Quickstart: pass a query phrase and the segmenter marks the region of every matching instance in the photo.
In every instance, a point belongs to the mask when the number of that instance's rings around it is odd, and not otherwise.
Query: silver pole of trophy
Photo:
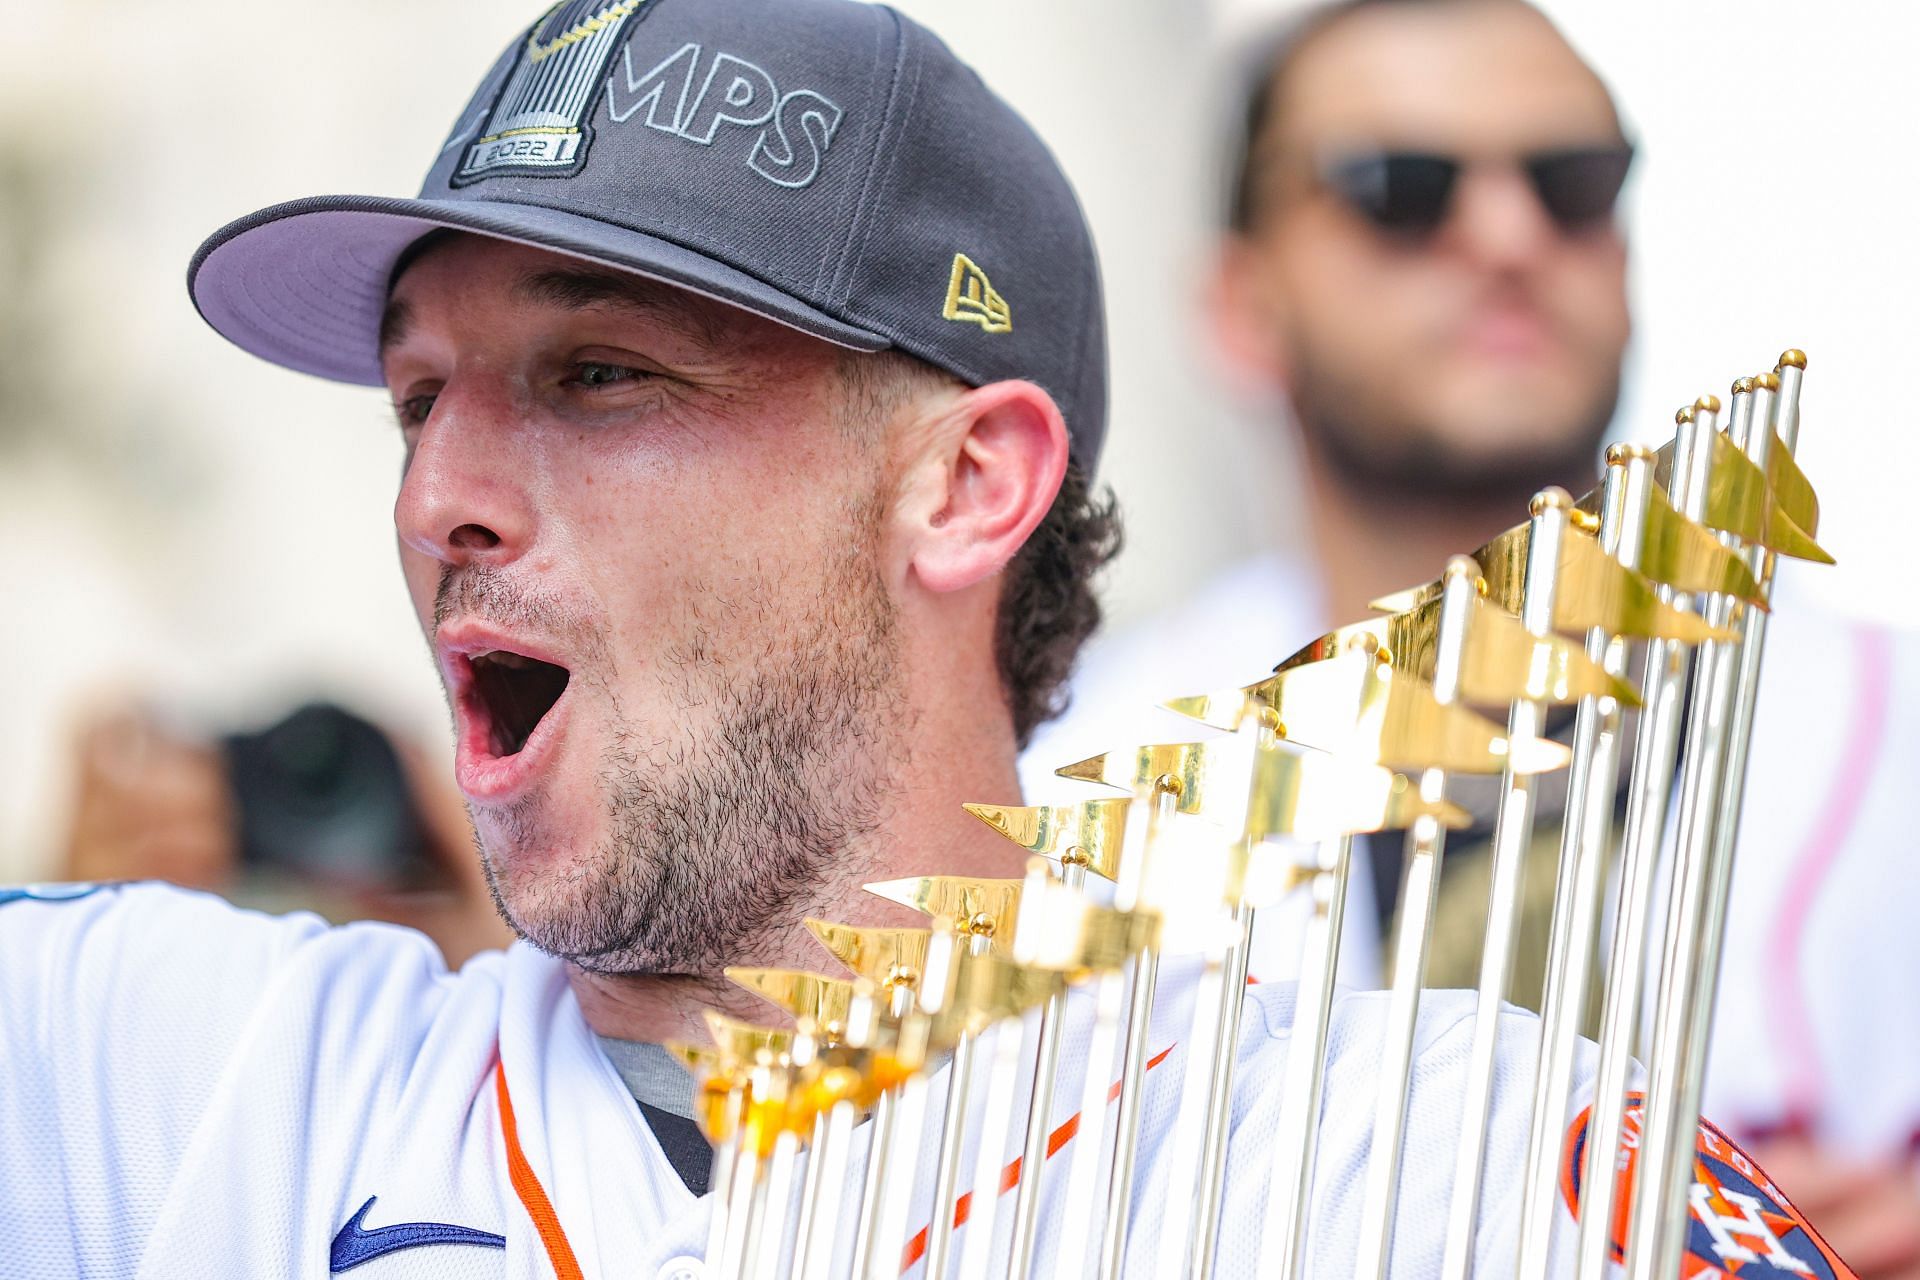
[[[1482,957],[1469,1058],[1469,1074],[1455,1166],[1442,1273],[1449,1280],[1464,1280],[1471,1272],[1501,1009],[1513,963],[1525,861],[1534,825],[1534,779],[1509,765],[1503,775],[1491,851],[1491,879],[1486,937]],[[1520,621],[1529,633],[1540,638],[1551,637],[1562,540],[1570,535],[1571,498],[1561,489],[1547,489],[1534,497]],[[1511,753],[1517,745],[1542,736],[1546,703],[1520,699],[1510,709],[1508,735]]]
[[[961,1280],[988,1280],[994,1247],[1006,1147],[1006,1136],[1012,1129],[1017,1090],[1021,1072],[1023,1019],[1017,1018],[1003,1019],[993,1032],[992,1052],[988,1064],[985,1103],[982,1109],[972,1182],[968,1229],[961,1257]]]
[[[852,1276],[857,1280],[872,1274],[885,1274],[880,1262],[878,1237],[887,1208],[887,1197],[891,1188],[886,1174],[898,1148],[907,1145],[896,1140],[900,1124],[901,1099],[907,1084],[902,1084],[881,1093],[875,1102],[870,1121],[869,1138],[863,1177],[861,1207],[856,1226]],[[885,987],[890,1018],[901,1019],[911,1011],[915,999],[914,985],[922,976],[915,973],[911,981],[891,982]],[[911,1138],[912,1149],[908,1159],[918,1162],[918,1128]],[[924,1106],[924,1081],[919,1097]],[[915,1079],[922,1079],[924,1073],[916,1073]]]
[[[1621,902],[1611,943],[1590,1126],[1581,1183],[1581,1210],[1576,1244],[1579,1280],[1606,1280],[1610,1270],[1628,1087],[1634,1065],[1630,1051],[1639,1021],[1655,883],[1670,803],[1690,649],[1679,641],[1655,637],[1648,644],[1639,721],[1636,734],[1620,865]],[[1679,414],[1672,478],[1674,500],[1684,518],[1698,522],[1706,515],[1712,438],[1717,429],[1718,399],[1704,397]]]
[[[1709,898],[1710,919],[1705,933],[1703,957],[1696,976],[1688,1031],[1683,1040],[1688,1055],[1683,1065],[1677,1114],[1698,1117],[1721,963],[1735,847],[1739,828],[1769,613],[1748,606],[1734,688],[1734,705],[1725,775],[1721,788],[1719,817],[1715,828],[1714,879]],[[1743,448],[1761,470],[1767,470],[1770,450],[1781,449],[1791,452],[1797,442],[1799,392],[1805,357],[1796,351],[1785,354],[1774,376],[1775,384],[1757,389],[1754,422]],[[1756,579],[1763,602],[1770,596],[1776,558],[1772,551],[1756,546],[1748,549],[1748,566]]]
[[[869,1280],[896,1280],[900,1272],[908,1217],[911,1208],[921,1143],[925,1131],[930,1087],[926,1071],[917,1072],[899,1086],[894,1101],[888,1151],[876,1165],[870,1163],[869,1178],[878,1177],[881,1183],[877,1221],[866,1243],[867,1256],[864,1268],[855,1272]]]
[[[1035,1068],[1015,1196],[1014,1223],[1010,1246],[1008,1276],[1022,1280],[1031,1269],[1043,1173],[1051,1131],[1052,1100],[1056,1085],[1066,1002],[1065,992],[1057,992],[1044,1003],[1038,1025]],[[1072,890],[1085,890],[1088,856],[1079,846],[1071,846],[1063,851],[1060,862],[1062,883]]]
[[[1158,948],[1148,945],[1135,953],[1116,1114],[1113,1153],[1108,1183],[1099,1271],[1100,1280],[1114,1280],[1121,1273],[1127,1240],[1145,1068],[1158,970]],[[1144,815],[1145,837],[1138,845],[1137,861],[1143,864],[1152,857],[1157,828],[1176,811],[1180,782],[1171,777],[1156,779],[1144,801],[1134,807]],[[1137,887],[1144,865],[1125,878],[1115,904],[1125,910],[1138,908]]]
[[[857,1104],[845,1100],[834,1103],[823,1117],[809,1158],[808,1179],[814,1186],[810,1194],[803,1194],[804,1215],[796,1232],[795,1253],[796,1274],[803,1280],[828,1280],[832,1273],[840,1219],[845,1201],[851,1137],[858,1114]]]
[[[1656,989],[1646,1099],[1627,1249],[1627,1275],[1642,1280],[1658,1273],[1676,1170],[1690,1173],[1695,1118],[1682,1126],[1676,1119],[1691,969],[1701,962],[1712,878],[1713,833],[1729,735],[1737,646],[1709,640],[1698,647],[1694,682],[1690,693],[1674,845],[1673,877],[1669,889],[1661,966]],[[1751,425],[1753,409],[1751,378],[1736,381],[1730,412],[1730,435],[1743,436]],[[1715,627],[1728,624],[1731,602],[1708,596],[1703,612]]]
[[[1103,974],[1094,981],[1092,1026],[1078,1110],[1079,1126],[1070,1146],[1067,1192],[1061,1203],[1066,1206],[1087,1206],[1084,1212],[1063,1212],[1056,1266],[1061,1274],[1085,1275],[1087,1258],[1101,1247],[1097,1229],[1105,1223],[1094,1207],[1105,1204],[1113,1168],[1108,1140],[1109,1082],[1120,1045],[1122,1021],[1131,990],[1126,972]]]
[[[896,1085],[874,1100],[872,1117],[868,1124],[866,1169],[861,1182],[859,1219],[854,1225],[853,1250],[853,1275],[857,1280],[875,1271],[881,1220],[886,1211],[887,1165],[893,1161],[896,1131],[900,1128],[900,1097],[905,1085]],[[888,1003],[892,1018],[902,1018],[913,1006],[913,987],[903,981],[888,990]],[[909,1158],[917,1160],[920,1154],[916,1152]]]
[[[1220,1224],[1232,1106],[1233,1084],[1249,968],[1250,948],[1256,910],[1244,900],[1234,905],[1231,921],[1234,941],[1226,953],[1221,987],[1203,1142],[1190,1231],[1186,1274],[1198,1280],[1211,1280]]]
[[[923,1138],[927,1126],[933,1068],[928,1062],[899,1085],[894,1112],[890,1166],[877,1171],[883,1182],[877,1225],[873,1235],[867,1280],[898,1280],[913,1202]],[[961,1022],[959,1002],[966,998],[966,963],[983,955],[989,947],[995,921],[990,917],[977,917],[964,923],[965,932],[937,930],[929,942],[923,975],[914,997],[914,1015],[924,1027],[942,1019],[952,1022],[954,1044],[948,1064],[948,1101],[957,1087],[965,1091],[965,1080],[955,1081],[955,1061],[970,1060],[974,1025]],[[953,1202],[936,1200],[930,1209],[929,1241],[944,1216],[950,1233]],[[949,1138],[963,1139],[965,1114],[962,1109],[956,1135],[943,1131],[936,1147],[943,1165],[949,1148]]]
[[[855,1228],[855,1246],[852,1275],[857,1278],[866,1276],[871,1270],[884,1186],[882,1178],[877,1175],[884,1171],[891,1153],[898,1089],[893,1089],[879,1094],[869,1121],[868,1145],[862,1183],[861,1205]]]
[[[962,1031],[952,1046],[948,1067],[948,1082],[936,1159],[932,1217],[929,1223],[925,1273],[931,1277],[944,1277],[951,1259],[955,1212],[959,1196],[959,1173],[972,1105],[975,1058],[974,1032]],[[988,954],[997,928],[1004,922],[982,912],[963,922],[966,955],[975,958]]]
[[[1195,1280],[1210,1280],[1217,1251],[1226,1174],[1235,1067],[1243,1016],[1253,930],[1256,923],[1256,909],[1243,899],[1234,903],[1231,922],[1233,942],[1226,956],[1206,1113],[1206,1129],[1187,1247],[1185,1274]],[[1338,947],[1351,835],[1318,845],[1318,865],[1308,884],[1313,914],[1304,946],[1310,954],[1322,946]],[[1267,714],[1246,729],[1258,744],[1271,747],[1277,740],[1278,721]],[[1337,881],[1330,890],[1339,901],[1328,914],[1322,907],[1330,878]],[[1333,965],[1326,967],[1326,1000],[1330,1008]],[[1312,1109],[1317,1120],[1318,1070],[1316,1066]],[[1307,1159],[1311,1161],[1311,1120],[1305,1138]],[[1302,982],[1302,995],[1310,989]]]
[[[1389,1266],[1417,1016],[1432,929],[1436,887],[1444,850],[1445,829],[1435,816],[1420,816],[1408,832],[1402,885],[1399,899],[1386,1023],[1366,1174],[1355,1276],[1359,1280],[1387,1280]],[[1447,705],[1458,701],[1465,648],[1479,581],[1479,568],[1470,558],[1457,556],[1450,560],[1442,580],[1442,597],[1433,684],[1435,699]],[[1422,773],[1421,796],[1434,804],[1446,799],[1446,771],[1429,768]],[[1304,1230],[1303,1219],[1289,1248],[1297,1253]]]
[[[825,1218],[819,1213],[820,1203],[824,1197],[823,1168],[830,1111],[822,1111],[815,1115],[794,1229],[793,1271],[796,1275],[803,1269],[805,1255],[818,1223],[827,1222],[827,1234],[831,1235],[833,1219]]]
[[[1222,1057],[1221,1044],[1228,1021],[1224,1005],[1239,994],[1228,992],[1227,973],[1232,952],[1244,953],[1244,941],[1237,940],[1209,945],[1195,994],[1192,1021],[1183,1039],[1190,1047],[1181,1083],[1179,1105],[1167,1155],[1167,1199],[1157,1243],[1158,1254],[1153,1275],[1171,1277],[1192,1275],[1194,1252],[1205,1243],[1194,1210],[1199,1187],[1204,1146],[1211,1128],[1218,1065]],[[1223,899],[1220,908],[1223,921],[1229,912]]]
[[[1559,1140],[1571,1099],[1575,1050],[1586,1009],[1608,857],[1618,768],[1622,710],[1616,698],[1590,694],[1579,703],[1544,986],[1539,1064],[1524,1178],[1517,1275],[1546,1275],[1557,1204]],[[1608,451],[1599,532],[1601,548],[1630,570],[1638,568],[1653,484],[1653,451],[1637,445],[1615,445]],[[1612,677],[1625,675],[1629,643],[1596,627],[1588,631],[1587,654]]]
[[[929,1227],[925,1274],[930,1277],[943,1277],[946,1273],[954,1227],[954,1207],[958,1197],[958,1182],[962,1148],[966,1134],[973,1073],[974,1045],[972,1035],[963,1035],[954,1043],[948,1066],[948,1080],[933,1190],[933,1212]]]
[[[1328,1037],[1352,847],[1351,835],[1316,846],[1316,866],[1310,878],[1311,912],[1303,940],[1302,963],[1274,1145],[1260,1257],[1273,1267],[1277,1280],[1292,1280],[1304,1266],[1309,1206]]]
[[[743,1136],[732,1163],[730,1186],[726,1189],[727,1203],[726,1220],[715,1280],[745,1280],[753,1246],[759,1234],[762,1180],[762,1162]]]
[[[714,1193],[712,1211],[710,1215],[707,1241],[703,1257],[710,1260],[719,1260],[724,1250],[728,1216],[727,1211],[738,1140],[737,1133],[716,1144],[710,1168],[710,1188]]]
[[[1700,787],[1682,793],[1701,807],[1691,828],[1683,806],[1679,839],[1688,880],[1681,890],[1680,905],[1689,933],[1668,940],[1674,963],[1671,992],[1663,976],[1662,1002],[1656,1022],[1648,1095],[1664,1104],[1664,1112],[1649,1108],[1647,1153],[1642,1171],[1647,1199],[1637,1207],[1629,1273],[1646,1257],[1646,1275],[1667,1275],[1678,1271],[1691,1217],[1687,1197],[1692,1178],[1694,1143],[1724,932],[1725,916],[1764,636],[1764,611],[1743,607],[1737,614],[1728,600],[1714,620],[1735,622],[1739,639],[1718,647],[1710,713],[1717,731],[1702,754]],[[1730,435],[1764,475],[1775,440],[1773,410],[1780,379],[1770,374],[1737,383]],[[1760,546],[1749,547],[1749,563],[1764,591],[1771,574],[1771,555]]]
[[[760,1194],[763,1205],[760,1223],[749,1244],[747,1274],[755,1280],[780,1280],[792,1272],[783,1255],[793,1197],[795,1168],[800,1148],[798,1136],[783,1131],[776,1139]]]

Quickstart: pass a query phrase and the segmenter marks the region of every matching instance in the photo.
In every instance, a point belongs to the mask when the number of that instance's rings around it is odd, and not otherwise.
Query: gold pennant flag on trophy
[[[1474,600],[1459,674],[1462,699],[1476,703],[1501,706],[1520,701],[1568,705],[1588,696],[1607,697],[1629,706],[1640,705],[1639,693],[1628,683],[1610,674],[1577,643],[1560,636],[1538,637],[1529,632],[1517,617],[1485,599]]]
[[[930,1017],[930,1040],[935,1047],[950,1047],[959,1037],[976,1035],[994,1021],[1026,1012],[1063,988],[1065,978],[1060,972],[1020,963],[1007,954],[993,950],[973,951],[953,934],[936,934],[934,953],[930,954],[928,976],[919,993],[918,1008]]]
[[[918,876],[864,884],[865,891],[943,922],[959,933],[990,937],[1003,925],[1010,923],[1019,902],[1023,881],[1019,879],[990,879],[948,876]]]
[[[1511,744],[1501,726],[1461,706],[1440,704],[1430,685],[1360,649],[1337,657],[1286,669],[1243,689],[1171,700],[1164,706],[1218,728],[1237,730],[1247,715],[1269,709],[1278,720],[1278,737],[1341,756],[1402,770],[1444,769],[1454,772],[1496,774],[1510,767],[1521,773],[1540,773],[1566,766],[1571,756],[1564,746],[1537,738]]]
[[[1470,704],[1501,705],[1523,700],[1565,704],[1587,696],[1607,696],[1635,706],[1639,699],[1630,685],[1606,672],[1580,645],[1558,635],[1534,637],[1511,615],[1482,599],[1475,599],[1462,661],[1461,698]],[[1403,607],[1386,616],[1356,623],[1327,634],[1283,661],[1275,670],[1280,673],[1331,659],[1367,636],[1379,644],[1378,657],[1410,676],[1431,680],[1437,655],[1440,613],[1439,582],[1375,602],[1376,608],[1390,602]]]
[[[1723,433],[1714,433],[1705,523],[1785,556],[1825,564],[1834,564],[1833,558],[1781,507],[1767,475]]]
[[[1768,606],[1745,557],[1728,546],[1712,529],[1683,515],[1672,503],[1671,495],[1656,482],[1651,487],[1640,535],[1635,570],[1655,583],[1688,593],[1706,592],[1728,596],[1765,611]],[[1588,518],[1598,519],[1603,501],[1603,489],[1598,486],[1579,499],[1575,506]]]
[[[1722,431],[1712,436],[1708,490],[1701,523],[1789,557],[1825,564],[1835,563],[1832,557],[1814,541],[1813,532],[1801,519],[1818,526],[1818,503],[1811,485],[1776,436],[1764,472]],[[1658,483],[1670,493],[1673,488],[1674,455],[1671,441],[1656,451],[1655,475]]]
[[[1250,840],[1284,837],[1301,840],[1328,840],[1343,835],[1409,827],[1420,818],[1429,818],[1450,829],[1464,829],[1470,822],[1468,811],[1447,801],[1426,799],[1409,779],[1384,767],[1353,763],[1322,752],[1290,750],[1283,747],[1259,749],[1259,775],[1245,825]]]
[[[1055,769],[1057,777],[1099,783],[1130,791],[1152,788],[1160,795],[1171,797],[1177,812],[1200,814],[1214,807],[1244,805],[1249,781],[1248,743],[1240,740],[1225,740],[1215,743],[1152,744],[1098,755]]]
[[[1671,639],[1690,644],[1731,639],[1731,633],[1712,626],[1697,614],[1684,612],[1661,600],[1654,584],[1647,577],[1621,564],[1602,550],[1594,537],[1571,531],[1562,541],[1553,612],[1555,627],[1580,633],[1596,626],[1608,635]]]
[[[1818,536],[1819,506],[1817,494],[1791,450],[1776,432],[1769,443],[1766,482],[1771,492],[1771,502],[1781,514],[1809,537]],[[1671,491],[1678,440],[1668,439],[1653,450],[1655,477],[1661,486]],[[1677,416],[1679,421],[1686,422],[1704,405],[1717,414],[1720,406],[1717,396],[1705,396],[1694,405],[1681,408]],[[1718,433],[1727,445],[1738,451],[1728,432],[1723,429]],[[1710,459],[1716,462],[1725,455],[1725,448],[1714,447]],[[1713,528],[1722,528],[1710,518],[1706,521]]]
[[[1145,946],[1160,946],[1161,915],[1152,911],[1124,911],[1093,900],[1085,892],[1045,876],[1029,884],[1022,897],[1012,948],[1013,957],[1023,963],[1058,970],[1072,978],[1081,978],[1094,971],[1119,969]]]
[[[1818,497],[1809,479],[1801,469],[1794,454],[1776,436],[1769,452],[1767,473],[1776,504],[1783,514],[1810,538],[1818,536],[1819,510]]]
[[[683,1063],[698,1083],[695,1095],[695,1121],[711,1143],[720,1143],[731,1139],[736,1130],[744,1093],[744,1081],[735,1067],[723,1061],[720,1053],[711,1047],[679,1042],[667,1042],[664,1047],[671,1056]]]
[[[1729,596],[1765,610],[1764,596],[1745,559],[1726,546],[1706,527],[1685,517],[1672,505],[1669,495],[1656,484],[1649,498],[1637,569],[1652,581],[1686,592],[1710,592]]]
[[[1064,865],[1077,864],[1109,880],[1117,880],[1130,797],[1115,797],[1062,805],[1004,806],[968,803],[962,807],[1025,850],[1059,861]]]
[[[803,923],[831,955],[854,974],[883,988],[913,987],[925,971],[931,931],[926,929],[857,926],[809,918]]]
[[[1563,538],[1554,599],[1553,624],[1558,630],[1581,633],[1597,625],[1609,635],[1669,639],[1691,644],[1728,639],[1730,634],[1660,600],[1653,581],[1607,556],[1591,533],[1570,528]],[[1523,597],[1525,565],[1530,544],[1530,523],[1522,523],[1500,534],[1473,554],[1486,584],[1485,601],[1510,614],[1519,614]],[[1374,608],[1400,610],[1430,602],[1440,592],[1437,581],[1372,601]]]
[[[859,989],[855,982],[798,970],[771,968],[727,967],[722,971],[728,980],[800,1019],[814,1024],[827,1042],[837,1041],[847,1023]]]
[[[1386,768],[1284,743],[1268,746],[1240,737],[1197,743],[1144,745],[1130,750],[1104,753],[1057,769],[1058,776],[1134,790],[1155,788],[1172,797],[1177,812],[1207,817],[1256,841],[1276,837],[1315,841],[1410,824],[1418,817],[1433,817],[1450,827],[1467,825],[1469,816],[1455,805],[1422,801],[1417,789]]]
[[[1022,962],[1001,951],[987,951],[960,957],[960,966],[963,976],[959,997],[983,1024],[1003,1017],[1016,1016],[1041,1004],[1064,987],[1064,975],[1058,971]]]
[[[751,1067],[763,1051],[781,1054],[791,1051],[793,1030],[764,1026],[729,1017],[711,1009],[703,1010],[706,1028],[715,1048],[715,1052],[723,1070],[733,1071]]]

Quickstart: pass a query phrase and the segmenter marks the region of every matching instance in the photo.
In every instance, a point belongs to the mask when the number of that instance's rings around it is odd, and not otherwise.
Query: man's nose
[[[516,446],[514,415],[486,388],[451,385],[441,391],[418,437],[396,501],[394,517],[399,538],[412,549],[448,564],[505,563],[525,553],[534,532],[527,461]]]
[[[1522,270],[1538,262],[1553,246],[1559,233],[1524,172],[1516,168],[1497,167],[1471,168],[1462,175],[1452,215],[1443,234],[1453,248],[1478,265],[1495,270]]]

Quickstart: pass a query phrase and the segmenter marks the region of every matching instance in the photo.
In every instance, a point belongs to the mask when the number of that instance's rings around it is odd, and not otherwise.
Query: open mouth
[[[470,659],[475,700],[486,711],[486,729],[489,751],[497,757],[514,756],[522,750],[540,722],[557,703],[568,685],[570,674],[566,668],[504,649],[474,653]]]

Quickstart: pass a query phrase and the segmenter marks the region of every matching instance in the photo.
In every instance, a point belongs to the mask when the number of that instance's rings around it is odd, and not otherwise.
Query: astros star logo
[[[1680,1273],[1682,1280],[1787,1280],[1796,1276],[1822,1280],[1856,1280],[1854,1274],[1759,1167],[1716,1127],[1704,1121],[1699,1124],[1689,1202],[1691,1217]],[[1640,1095],[1630,1095],[1624,1114],[1620,1152],[1611,1165],[1618,1179],[1614,1219],[1610,1231],[1613,1260],[1624,1262],[1629,1200],[1637,1171],[1643,1104]],[[1592,1111],[1588,1108],[1569,1126],[1561,1162],[1561,1188],[1567,1208],[1577,1215],[1581,1208],[1586,1149]]]

